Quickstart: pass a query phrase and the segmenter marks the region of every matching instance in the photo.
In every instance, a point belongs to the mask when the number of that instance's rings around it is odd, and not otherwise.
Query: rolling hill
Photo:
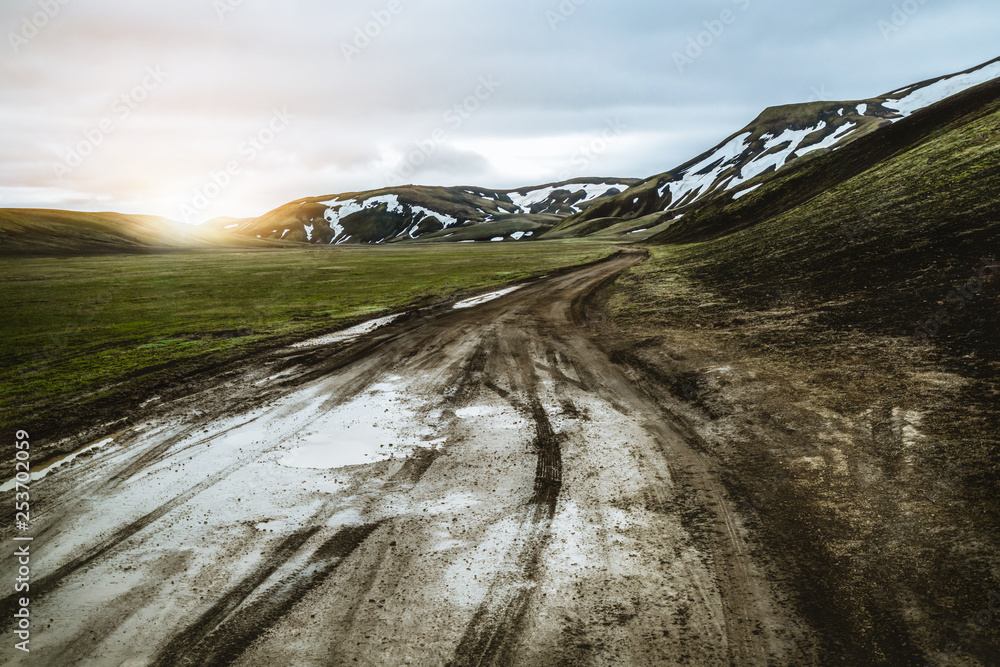
[[[119,253],[124,252],[143,252],[204,247],[250,247],[267,245],[259,240],[234,238],[211,229],[188,226],[162,217],[113,213],[91,213],[42,209],[0,209],[0,256]]]

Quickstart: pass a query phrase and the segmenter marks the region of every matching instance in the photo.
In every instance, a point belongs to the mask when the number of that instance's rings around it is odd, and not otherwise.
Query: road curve
[[[643,258],[625,253],[604,262],[540,280],[483,304],[402,319],[354,342],[291,348],[163,407],[159,415],[33,484],[32,637],[30,655],[3,646],[4,663],[32,665],[732,665],[803,664],[800,628],[751,558],[738,516],[732,513],[711,462],[668,426],[659,405],[603,354],[583,320],[581,304],[596,288]],[[0,581],[13,581],[16,561],[0,561]]]

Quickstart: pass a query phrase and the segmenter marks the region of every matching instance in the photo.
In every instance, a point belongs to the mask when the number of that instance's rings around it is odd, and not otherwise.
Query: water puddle
[[[305,341],[292,345],[293,348],[298,348],[313,347],[345,342],[350,342],[362,336],[373,332],[396,321],[401,315],[397,314],[364,322],[351,328],[318,338]]]
[[[34,467],[30,468],[30,479],[29,483],[34,482],[45,477],[51,472],[59,467],[70,463],[79,456],[100,448],[114,441],[116,436],[109,437],[86,445],[79,449],[69,453],[58,456]],[[12,478],[0,486],[0,493],[4,493],[15,488],[16,484],[16,478]]]
[[[302,433],[295,440],[296,447],[283,455],[278,461],[280,465],[292,468],[324,470],[367,464],[397,458],[405,458],[418,448],[437,447],[443,440],[431,441],[432,429],[420,424],[415,413],[405,407],[406,392],[400,382],[401,378],[390,378],[366,390],[351,401],[324,414],[310,424],[309,430]]]
[[[499,408],[495,408],[488,406],[473,406],[471,407],[462,408],[455,411],[456,416],[463,419],[469,419],[494,415],[500,412]]]
[[[300,447],[292,451],[278,462],[287,467],[313,469],[333,469],[370,463],[392,457],[385,454],[385,439],[376,436],[370,438],[352,438],[344,433],[332,433],[312,438],[315,442]]]

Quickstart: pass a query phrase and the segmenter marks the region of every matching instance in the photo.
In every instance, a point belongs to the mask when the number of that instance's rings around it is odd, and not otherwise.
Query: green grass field
[[[0,419],[4,428],[24,428],[30,424],[43,424],[46,432],[72,407],[76,413],[97,401],[134,392],[140,380],[146,388],[159,375],[173,377],[256,350],[340,328],[371,317],[423,304],[430,300],[541,275],[563,267],[591,262],[612,253],[614,249],[594,243],[556,242],[406,247],[183,252],[153,255],[118,255],[65,258],[7,258],[0,260],[0,277],[6,289],[0,308],[2,340],[0,382]]]

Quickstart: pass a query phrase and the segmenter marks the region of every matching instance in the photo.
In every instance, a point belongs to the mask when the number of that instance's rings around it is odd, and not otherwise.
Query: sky
[[[195,224],[217,216],[254,217],[294,199],[413,183],[513,188],[583,176],[646,177],[682,164],[736,132],[768,106],[808,101],[865,99],[922,80],[967,69],[999,56],[1000,5],[994,0],[536,0],[356,0],[350,3],[297,0],[3,0],[0,7],[0,206],[153,214]]]

